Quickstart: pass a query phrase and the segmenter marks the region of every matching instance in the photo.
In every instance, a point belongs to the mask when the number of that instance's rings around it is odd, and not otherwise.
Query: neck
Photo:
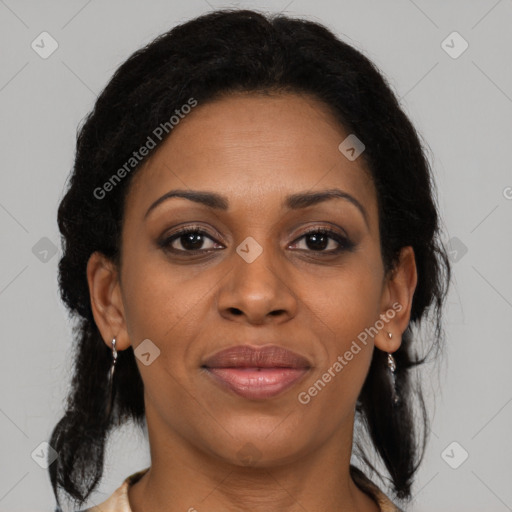
[[[129,488],[128,495],[132,512],[150,511],[155,512],[200,512],[206,510],[210,512],[238,512],[243,509],[255,512],[303,512],[307,510],[321,510],[325,512],[379,512],[379,506],[354,484],[349,471],[353,424],[353,415],[328,443],[316,447],[301,455],[295,455],[277,460],[266,457],[252,444],[246,444],[247,454],[252,452],[254,463],[245,458],[245,465],[239,460],[226,460],[199,448],[188,439],[164,428],[146,409],[151,450],[151,467],[143,477]]]

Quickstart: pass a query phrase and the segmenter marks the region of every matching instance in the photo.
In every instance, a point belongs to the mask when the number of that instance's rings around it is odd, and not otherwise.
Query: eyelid
[[[203,225],[197,223],[191,222],[193,223],[187,223],[185,222],[171,228],[167,229],[161,238],[166,239],[181,233],[186,233],[192,231],[201,233],[211,238],[215,237],[219,240],[225,240],[224,236],[214,228],[210,226],[206,227]]]
[[[343,237],[349,240],[349,236],[346,231],[342,228],[338,226],[333,225],[329,223],[310,225],[302,230],[296,239],[301,237],[310,233],[314,233],[320,231],[326,231],[324,232],[335,234],[341,237]]]

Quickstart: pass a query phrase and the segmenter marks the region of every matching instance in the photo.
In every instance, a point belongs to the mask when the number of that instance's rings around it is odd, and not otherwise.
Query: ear
[[[120,287],[118,270],[115,264],[100,252],[96,251],[89,258],[86,271],[93,315],[96,323],[104,341],[110,349],[112,346],[112,339],[116,337],[116,348],[119,350],[127,349],[130,344],[126,328],[125,316]]]
[[[400,254],[399,261],[386,277],[384,283],[381,304],[381,311],[380,318],[384,321],[385,325],[377,334],[374,339],[375,346],[381,350],[386,352],[393,353],[400,347],[402,334],[407,328],[410,319],[413,296],[417,283],[417,272],[414,251],[410,245],[402,248]],[[392,338],[389,338],[388,332],[392,334]]]

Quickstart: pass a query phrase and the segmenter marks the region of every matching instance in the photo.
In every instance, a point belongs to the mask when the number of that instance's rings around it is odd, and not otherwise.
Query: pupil
[[[328,243],[328,237],[324,234],[320,233],[316,233],[307,235],[306,239],[308,248],[315,250],[322,250],[326,248]],[[190,233],[183,236],[182,244],[185,249],[192,250],[196,250],[201,248],[203,242],[201,234],[197,233]]]
[[[327,247],[328,239],[326,235],[319,233],[317,234],[313,234],[307,235],[306,242],[308,246],[308,248],[313,249],[324,249]],[[308,242],[312,240],[312,245]],[[320,243],[320,239],[322,240]]]
[[[186,235],[184,235],[184,241],[182,241],[182,244],[185,249],[192,250],[200,249],[203,242],[202,237],[202,235],[197,233],[190,233]]]

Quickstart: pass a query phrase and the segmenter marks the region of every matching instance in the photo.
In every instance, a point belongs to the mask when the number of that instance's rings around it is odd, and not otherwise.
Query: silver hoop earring
[[[113,382],[115,367],[117,360],[118,355],[116,347],[116,338],[114,337],[112,341],[112,362],[108,377],[108,399],[106,413],[106,420],[110,417],[113,405]]]
[[[387,361],[387,365],[391,376],[392,402],[394,406],[398,405],[400,401],[397,391],[396,386],[396,373],[395,375],[396,367],[396,362],[392,354],[388,353]]]

